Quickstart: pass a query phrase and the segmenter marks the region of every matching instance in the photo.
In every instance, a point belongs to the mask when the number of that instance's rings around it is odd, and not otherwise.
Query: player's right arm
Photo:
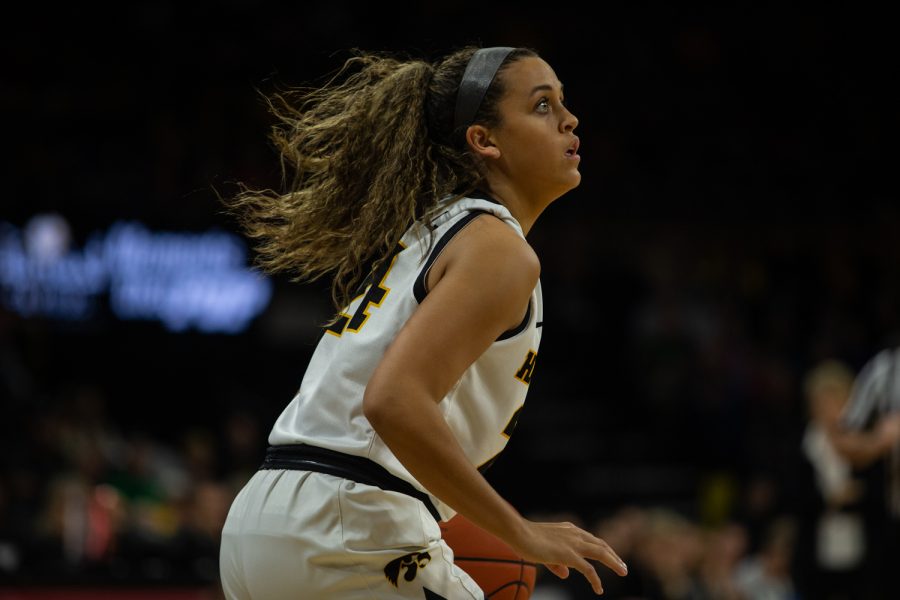
[[[564,578],[571,566],[584,574],[598,594],[603,590],[598,574],[586,558],[600,561],[622,576],[627,572],[623,562],[604,541],[569,523],[537,523],[526,520],[497,493],[469,461],[440,412],[438,404],[468,368],[502,333],[520,324],[539,275],[539,263],[531,247],[507,225],[489,215],[476,218],[452,239],[433,266],[428,294],[389,347],[366,388],[363,411],[375,430],[410,473],[434,495],[482,528],[503,539],[526,559],[542,563]]]

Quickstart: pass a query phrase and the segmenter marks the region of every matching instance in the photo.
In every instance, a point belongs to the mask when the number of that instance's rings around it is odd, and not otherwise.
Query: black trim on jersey
[[[499,452],[487,461],[481,465],[476,468],[483,476],[487,471],[494,463],[499,457],[503,451],[502,448],[500,452]]]
[[[531,299],[529,302],[523,321],[517,326],[513,329],[507,331],[502,334],[497,339],[497,341],[505,340],[514,336],[520,333],[526,329],[528,324],[530,320],[531,312]]]
[[[439,239],[414,283],[413,289],[414,295],[419,304],[423,301],[427,293],[425,282],[428,272],[439,255],[448,242],[464,227],[475,218],[483,214],[492,214],[487,211],[481,210],[474,210],[461,219],[455,224]]]
[[[439,239],[414,283],[413,290],[416,301],[421,304],[428,292],[425,286],[427,276],[433,264],[447,243],[464,227],[475,218],[483,214],[493,214],[488,211],[480,210],[473,210],[456,223]],[[531,301],[529,301],[525,316],[521,323],[516,327],[501,334],[496,341],[508,339],[524,331],[529,323],[531,314]],[[479,198],[493,202],[499,204],[496,200],[488,198]]]
[[[428,495],[415,488],[412,484],[394,475],[381,465],[367,458],[343,453],[306,444],[269,446],[260,470],[279,469],[313,471],[332,475],[386,490],[402,493],[421,501],[436,520],[441,521],[441,517]]]
[[[468,191],[464,188],[460,187],[455,189],[452,194],[459,197],[459,199],[468,198],[485,200],[495,204],[502,204],[502,203],[490,195],[486,190],[479,188],[475,188]]]
[[[447,213],[451,211],[454,203],[464,199],[477,199],[486,201],[498,205],[503,206],[501,202],[492,197],[486,192],[480,189],[476,189],[468,193],[463,192],[456,190],[452,193],[455,196],[454,201],[448,204],[448,208],[431,219],[428,225],[433,231],[440,226],[433,223],[443,218]]]

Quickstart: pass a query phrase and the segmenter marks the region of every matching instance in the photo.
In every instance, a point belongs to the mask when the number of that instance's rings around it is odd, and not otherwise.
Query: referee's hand
[[[894,412],[886,415],[879,420],[876,426],[876,434],[883,447],[885,452],[891,450],[896,444],[900,443],[900,412]]]

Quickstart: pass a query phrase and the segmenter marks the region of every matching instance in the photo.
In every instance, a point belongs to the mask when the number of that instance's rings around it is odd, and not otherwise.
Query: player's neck
[[[522,193],[506,181],[493,181],[489,181],[492,196],[506,207],[522,228],[523,234],[527,236],[530,230],[546,205],[542,205]]]

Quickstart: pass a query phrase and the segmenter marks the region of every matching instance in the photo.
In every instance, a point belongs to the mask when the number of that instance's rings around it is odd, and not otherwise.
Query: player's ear
[[[500,157],[501,153],[499,148],[494,144],[490,134],[490,130],[482,125],[475,124],[468,127],[465,135],[467,143],[473,152],[479,157],[483,159],[496,159]]]

